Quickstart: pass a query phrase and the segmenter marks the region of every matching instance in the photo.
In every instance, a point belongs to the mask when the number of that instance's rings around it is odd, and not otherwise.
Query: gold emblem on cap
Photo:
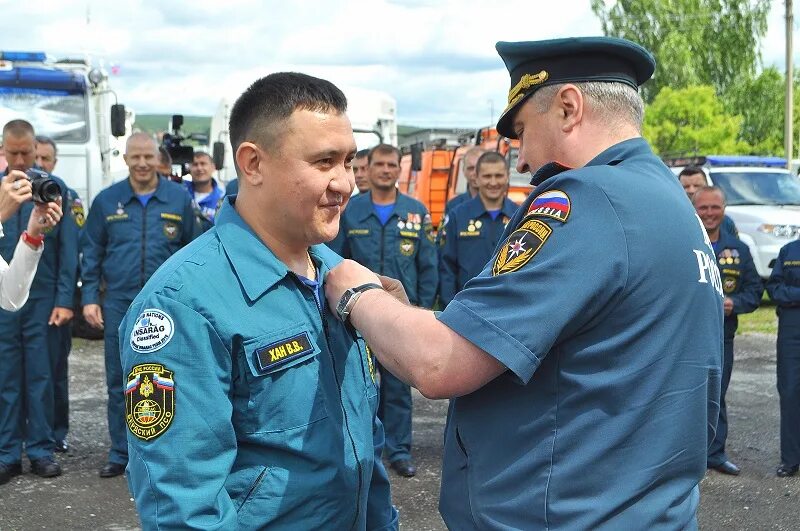
[[[527,74],[523,75],[519,82],[509,91],[508,98],[509,106],[518,101],[520,96],[531,87],[543,83],[548,79],[549,75],[547,71],[543,70],[536,74]]]

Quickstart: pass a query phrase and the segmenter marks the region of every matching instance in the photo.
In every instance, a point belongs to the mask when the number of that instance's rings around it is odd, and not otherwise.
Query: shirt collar
[[[471,218],[477,217],[486,213],[488,217],[488,211],[485,207],[479,196],[476,197],[465,201],[464,205],[469,205],[463,207]],[[513,217],[518,207],[515,203],[506,197],[500,209],[499,209],[501,213],[509,217]]]
[[[160,175],[158,177],[157,186],[152,196],[163,202],[167,202],[167,178]],[[122,183],[122,198],[126,203],[136,197],[136,195],[131,186],[131,179],[130,175]]]

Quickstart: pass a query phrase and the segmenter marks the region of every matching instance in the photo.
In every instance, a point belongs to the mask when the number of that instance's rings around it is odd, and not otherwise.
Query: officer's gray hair
[[[692,203],[695,204],[697,199],[701,194],[706,193],[718,193],[721,197],[723,205],[726,205],[726,195],[724,191],[720,187],[716,186],[704,186],[697,189],[692,196]]]
[[[625,83],[592,81],[574,83],[583,94],[588,104],[598,117],[610,124],[624,122],[635,126],[637,130],[641,133],[644,115],[644,103],[637,90]],[[562,88],[565,84],[553,84],[537,90],[533,97],[540,113],[546,112],[550,107],[557,92]]]

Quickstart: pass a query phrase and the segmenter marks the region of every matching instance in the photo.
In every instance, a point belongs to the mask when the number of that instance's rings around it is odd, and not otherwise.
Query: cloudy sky
[[[496,119],[505,102],[509,79],[493,47],[497,40],[523,40],[601,34],[600,24],[589,8],[590,0],[507,0],[503,2],[464,0],[315,0],[296,2],[265,0],[135,0],[119,2],[104,0],[38,0],[34,2],[0,0],[4,22],[0,40],[0,49],[41,50],[57,56],[68,53],[88,53],[116,73],[110,77],[121,101],[138,113],[173,113],[213,115],[221,98],[235,98],[247,84],[268,73],[283,70],[302,71],[340,84],[384,91],[396,98],[399,123],[427,126],[473,127],[485,125]],[[784,42],[783,1],[774,0],[767,37],[762,44],[763,63],[783,66]],[[796,51],[800,35],[794,38]]]

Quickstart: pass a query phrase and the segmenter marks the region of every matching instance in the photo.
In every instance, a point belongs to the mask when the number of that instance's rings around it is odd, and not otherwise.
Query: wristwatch
[[[348,324],[350,313],[355,305],[356,302],[362,293],[371,289],[383,289],[381,285],[374,283],[367,283],[356,287],[347,289],[342,296],[336,308],[337,315],[343,323]]]

